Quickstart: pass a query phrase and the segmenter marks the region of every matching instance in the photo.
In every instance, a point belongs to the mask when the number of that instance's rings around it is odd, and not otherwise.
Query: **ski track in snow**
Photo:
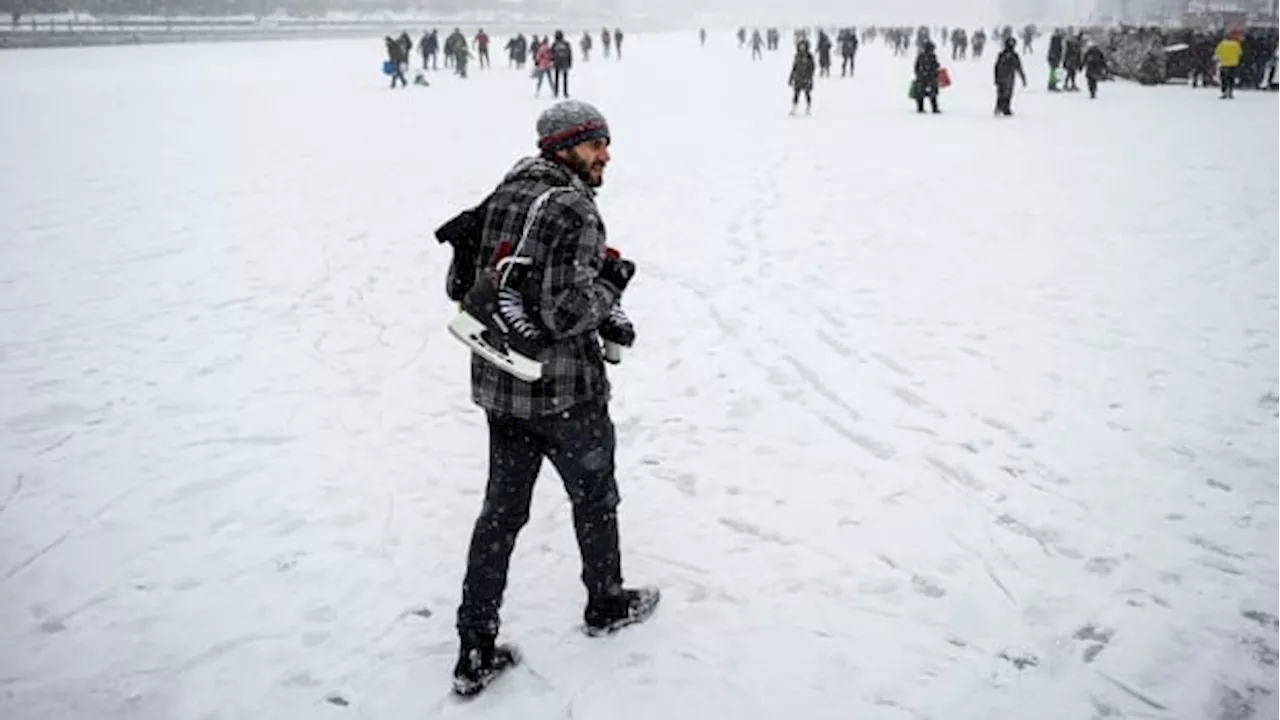
[[[580,63],[573,88],[610,117],[615,158],[599,200],[613,243],[640,265],[625,302],[640,334],[614,378],[626,576],[664,587],[664,603],[651,623],[602,641],[582,637],[578,557],[563,489],[548,466],[513,561],[503,635],[523,648],[526,663],[470,704],[446,694],[456,648],[452,626],[471,523],[482,499],[487,454],[483,417],[470,403],[465,354],[443,329],[453,309],[441,293],[447,256],[429,231],[484,194],[519,155],[532,150],[537,101],[523,75],[503,68],[392,94],[374,72],[381,43],[344,41],[71,49],[0,54],[0,89],[18,110],[0,122],[0,483],[0,718],[468,717],[483,718],[1251,718],[1275,717],[1277,644],[1277,106],[1274,95],[1244,93],[1232,104],[1186,88],[1104,83],[1099,100],[1019,90],[1013,120],[990,118],[989,63],[954,63],[942,117],[916,117],[902,95],[910,64],[876,43],[861,50],[856,79],[820,79],[812,117],[787,118],[786,53],[755,63],[718,33],[701,52],[691,34],[630,37],[626,61]],[[1222,127],[1255,151],[1223,152]]]

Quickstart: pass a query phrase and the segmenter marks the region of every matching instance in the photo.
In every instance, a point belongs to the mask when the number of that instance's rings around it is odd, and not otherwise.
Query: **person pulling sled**
[[[657,587],[626,588],[623,583],[618,526],[619,495],[615,473],[615,429],[608,410],[610,388],[604,362],[618,360],[618,348],[632,345],[636,334],[619,301],[635,273],[634,264],[606,246],[605,229],[594,199],[610,157],[610,131],[604,117],[591,105],[570,99],[548,108],[537,120],[539,156],[519,160],[486,200],[440,227],[437,237],[455,248],[447,282],[449,298],[462,300],[462,324],[483,329],[469,333],[451,328],[472,350],[471,383],[473,400],[488,414],[489,468],[484,500],[473,530],[456,624],[461,646],[453,674],[454,693],[463,696],[475,695],[520,658],[515,647],[496,643],[510,559],[518,533],[528,520],[533,489],[544,457],[559,473],[570,498],[587,598],[583,617],[585,633],[597,637],[649,618],[661,597]],[[517,368],[502,359],[517,355],[525,361]]]

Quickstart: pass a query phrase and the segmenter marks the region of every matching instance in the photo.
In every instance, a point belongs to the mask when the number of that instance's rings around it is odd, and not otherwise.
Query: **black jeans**
[[[1012,79],[1009,82],[997,82],[997,95],[995,112],[999,114],[1008,115],[1012,115],[1011,102],[1014,90],[1014,85]]]
[[[1236,84],[1238,67],[1220,67],[1220,81],[1222,89],[1222,96],[1227,98],[1234,97],[1234,89]]]
[[[1091,98],[1096,98],[1099,81],[1098,77],[1094,75],[1086,75],[1088,90]]]
[[[929,83],[920,83],[917,89],[916,101],[917,111],[923,114],[927,98],[933,112],[939,112],[938,99],[938,88],[935,84]]]
[[[811,105],[812,100],[811,95],[812,91],[810,87],[804,87],[796,86],[793,91],[793,99],[792,103],[793,107],[797,105],[802,94],[803,94],[807,107]]]
[[[556,67],[553,69],[552,82],[553,95],[558,98],[563,94],[564,98],[569,98],[569,69]]]
[[[582,561],[582,579],[587,591],[588,603],[620,594],[622,585],[617,513],[619,498],[615,475],[615,430],[604,401],[583,403],[555,416],[527,420],[491,413],[488,418],[490,441],[489,476],[483,505],[473,531],[457,620],[458,630],[497,634],[500,622],[499,613],[507,582],[509,563],[518,533],[528,520],[533,490],[544,457],[551,461],[561,477],[572,505],[573,520]]]
[[[402,86],[407,87],[408,83],[407,79],[404,74],[405,64],[397,63],[390,82],[390,87],[394,89],[397,85],[398,81]]]

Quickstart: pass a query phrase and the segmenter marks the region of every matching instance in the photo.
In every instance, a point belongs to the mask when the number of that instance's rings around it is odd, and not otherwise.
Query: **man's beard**
[[[603,177],[596,179],[591,176],[589,164],[576,153],[569,151],[563,159],[564,164],[580,178],[586,184],[590,187],[600,187],[603,182]]]

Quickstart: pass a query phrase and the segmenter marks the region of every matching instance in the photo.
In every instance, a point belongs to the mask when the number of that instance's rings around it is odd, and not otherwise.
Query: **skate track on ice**
[[[503,633],[523,647],[528,663],[469,706],[445,698],[456,646],[452,626],[468,535],[483,490],[486,456],[483,417],[469,402],[465,352],[444,330],[452,309],[442,292],[447,255],[429,231],[485,192],[532,142],[538,101],[523,74],[501,68],[402,92],[383,88],[380,40],[81,49],[0,53],[0,88],[11,107],[0,123],[0,718],[807,718],[1184,718],[1276,718],[1277,588],[1277,98],[1243,91],[1232,104],[1186,88],[1104,83],[1099,100],[1043,92],[1041,56],[1027,58],[1032,88],[1015,96],[1015,119],[991,118],[990,62],[953,64],[942,117],[916,116],[905,97],[910,64],[878,44],[862,47],[856,80],[818,79],[813,117],[788,118],[788,52],[756,64],[722,31],[700,52],[694,34],[628,37],[624,61],[579,64],[572,89],[610,117],[615,155],[600,202],[611,238],[641,269],[625,301],[640,336],[614,377],[626,577],[664,586],[665,602],[652,623],[600,642],[577,634],[582,599],[567,500],[548,467],[514,559]]]

